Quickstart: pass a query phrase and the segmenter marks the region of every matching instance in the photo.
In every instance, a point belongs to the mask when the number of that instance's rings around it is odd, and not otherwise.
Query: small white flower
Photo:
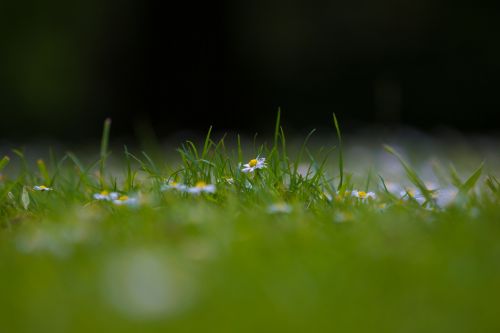
[[[39,185],[41,186],[35,186],[34,185],[33,190],[38,191],[52,191],[53,189],[48,187],[44,185]]]
[[[111,201],[119,198],[119,194],[117,192],[113,192],[109,193],[108,191],[102,191],[99,193],[95,193],[93,196],[95,200]]]
[[[269,214],[270,213],[272,214],[275,213],[291,213],[292,211],[292,207],[286,203],[282,202],[278,203],[276,203],[269,206],[267,210]]]
[[[203,192],[206,193],[215,193],[216,189],[216,186],[212,184],[208,184],[203,181],[198,181],[195,186],[187,189],[187,192],[193,194],[199,194]]]
[[[172,181],[167,184],[162,185],[161,190],[162,191],[172,190],[185,191],[187,190],[187,186],[183,184],[178,183],[174,181]]]
[[[362,200],[374,199],[376,198],[376,194],[373,192],[367,192],[354,190],[351,192],[351,196],[358,198]]]
[[[113,203],[113,204],[121,206],[121,205],[134,206],[138,205],[138,199],[136,198],[131,198],[125,195],[123,195],[112,201]]]
[[[264,158],[258,158],[250,160],[247,164],[245,164],[243,165],[242,172],[246,173],[250,173],[253,172],[258,169],[262,169],[267,167],[267,165],[265,162],[266,159]]]

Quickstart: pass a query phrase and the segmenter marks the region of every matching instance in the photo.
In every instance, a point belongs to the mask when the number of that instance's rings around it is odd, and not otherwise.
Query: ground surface
[[[20,151],[12,153],[10,164],[5,158],[1,165],[0,198],[0,332],[148,332],[158,331],[271,332],[283,331],[396,332],[499,332],[500,328],[500,186],[495,177],[496,161],[480,167],[466,163],[461,172],[437,166],[428,172],[425,165],[413,168],[397,152],[386,146],[382,165],[356,171],[348,170],[349,160],[360,152],[359,147],[339,157],[339,145],[323,164],[324,153],[313,153],[298,146],[290,156],[282,135],[277,132],[274,142],[256,149],[251,157],[239,146],[230,152],[221,141],[207,141],[198,146],[187,143],[180,148],[181,161],[173,168],[158,164],[141,154],[126,154],[118,169],[109,167],[106,139],[96,163],[83,163],[71,153],[61,160],[28,162]]]

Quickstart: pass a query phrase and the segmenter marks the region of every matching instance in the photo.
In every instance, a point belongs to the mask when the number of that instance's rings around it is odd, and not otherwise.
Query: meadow
[[[331,127],[336,139],[319,147],[310,148],[314,130],[300,143],[289,143],[278,114],[273,137],[261,143],[257,137],[251,144],[237,137],[235,142],[227,142],[227,137],[214,138],[210,130],[202,142],[182,142],[174,160],[158,160],[145,152],[120,147],[109,153],[110,121],[105,122],[101,145],[94,155],[68,152],[58,157],[54,152],[33,162],[22,149],[14,149],[0,161],[0,332],[190,332],[201,331],[228,332],[302,332],[307,331],[374,332],[500,332],[500,162],[494,148],[484,163],[480,151],[455,149],[426,145],[419,151],[392,145],[348,144],[334,115]]]

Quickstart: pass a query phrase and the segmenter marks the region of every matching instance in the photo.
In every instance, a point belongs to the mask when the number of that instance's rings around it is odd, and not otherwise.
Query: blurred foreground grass
[[[267,158],[265,167],[244,174],[242,146],[230,152],[222,141],[214,141],[209,137],[200,147],[188,142],[180,148],[182,163],[171,169],[157,164],[146,155],[132,155],[127,150],[122,172],[105,170],[108,157],[107,138],[103,140],[100,156],[95,163],[84,164],[71,153],[50,168],[41,160],[33,167],[18,150],[20,164],[5,166],[0,187],[0,332],[186,332],[201,331],[230,332],[325,331],[360,332],[500,332],[500,191],[495,176],[479,168],[462,177],[453,169],[430,183],[417,168],[390,172],[396,184],[372,171],[357,177],[347,172],[339,173],[344,167],[337,157],[323,164],[322,159],[299,146],[294,157],[290,156],[278,123],[273,144],[260,146],[255,154]],[[217,185],[213,193],[195,191],[198,180]],[[452,189],[454,195],[441,205],[440,195]],[[373,190],[373,199],[363,197],[361,190]],[[109,199],[113,192],[128,199]],[[42,184],[46,184],[50,191],[34,190]],[[498,165],[485,165],[487,170],[497,170]]]

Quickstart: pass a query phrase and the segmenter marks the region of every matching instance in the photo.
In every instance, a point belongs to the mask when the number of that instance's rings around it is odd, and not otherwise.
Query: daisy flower
[[[262,169],[267,167],[267,165],[265,162],[266,159],[264,158],[258,158],[258,157],[255,159],[253,159],[248,162],[248,163],[243,165],[242,172],[246,173],[250,173],[253,172],[258,169]]]
[[[109,193],[109,192],[104,190],[99,193],[95,193],[93,196],[95,200],[99,200],[110,201],[115,200],[119,198],[119,194],[117,192],[113,192]]]
[[[216,186],[212,184],[208,184],[203,181],[198,181],[194,187],[192,187],[188,188],[187,191],[188,192],[192,194],[199,194],[203,192],[208,193],[215,193],[216,189]]]
[[[138,202],[137,198],[131,198],[125,195],[123,195],[114,200],[113,201],[114,204],[117,205],[122,206],[120,205],[135,206],[139,203]]]
[[[185,191],[187,188],[187,186],[183,184],[178,183],[174,181],[170,181],[169,183],[162,185],[161,190],[162,191],[172,190]]]
[[[371,199],[375,199],[376,197],[375,193],[373,192],[367,192],[354,190],[351,192],[351,196],[354,197],[358,198],[362,200]]]
[[[44,185],[38,185],[40,186],[35,186],[34,185],[33,190],[38,191],[52,191],[53,189],[48,187]]]

